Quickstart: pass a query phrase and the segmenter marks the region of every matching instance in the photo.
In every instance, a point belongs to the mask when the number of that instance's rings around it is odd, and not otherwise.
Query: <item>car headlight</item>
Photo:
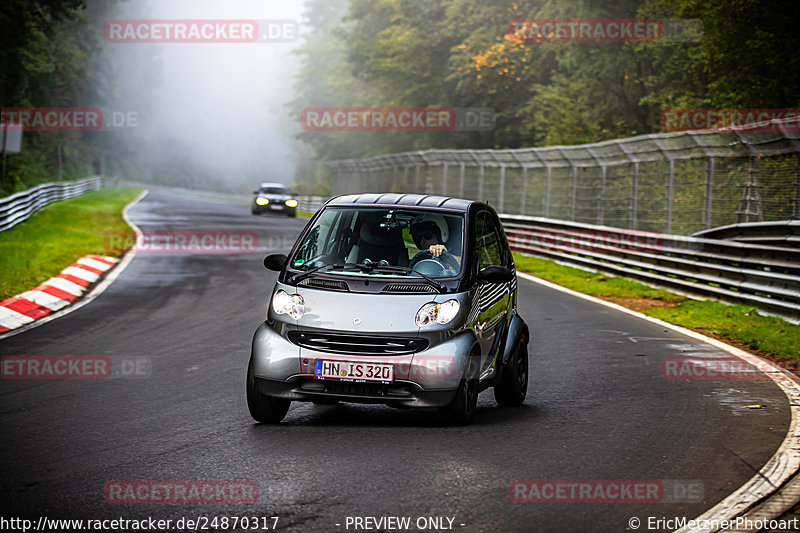
[[[303,315],[305,310],[304,305],[304,301],[301,295],[297,294],[290,295],[282,290],[278,290],[274,295],[272,301],[272,307],[274,312],[279,315],[283,314],[287,314],[295,320],[299,320]]]
[[[297,207],[298,203],[297,200],[293,199],[290,199],[286,201],[285,204],[287,207],[293,207],[291,208]]]
[[[256,202],[257,205],[268,205],[269,203],[269,199],[261,197],[257,197],[255,202]]]
[[[417,312],[415,320],[417,325],[421,327],[428,325],[434,322],[441,324],[446,324],[453,320],[459,311],[460,305],[457,300],[449,300],[443,303],[430,302],[423,305]]]

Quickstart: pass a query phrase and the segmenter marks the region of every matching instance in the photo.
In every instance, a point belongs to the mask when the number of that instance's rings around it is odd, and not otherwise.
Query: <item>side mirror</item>
[[[479,280],[496,283],[502,283],[511,281],[513,277],[513,273],[510,269],[497,265],[491,265],[484,268],[479,272],[478,276]]]
[[[265,257],[264,262],[265,267],[270,270],[279,272],[283,270],[287,260],[287,256],[283,254],[272,254]]]
[[[253,195],[260,193],[258,192],[260,191],[256,190],[251,194],[255,194]]]

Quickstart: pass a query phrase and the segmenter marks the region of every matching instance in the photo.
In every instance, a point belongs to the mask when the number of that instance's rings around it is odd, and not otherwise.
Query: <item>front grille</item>
[[[305,286],[313,288],[319,288],[328,290],[343,291],[349,291],[349,288],[346,282],[339,280],[333,280],[317,278],[307,278],[298,283],[299,286]]]
[[[430,285],[423,284],[391,283],[393,284],[388,284],[382,289],[381,293],[437,293],[436,289]]]
[[[389,337],[368,336],[320,332],[298,331],[292,331],[288,335],[290,341],[300,346],[318,351],[345,354],[379,354],[398,355],[414,353],[424,350],[428,345],[428,340],[419,338]]]

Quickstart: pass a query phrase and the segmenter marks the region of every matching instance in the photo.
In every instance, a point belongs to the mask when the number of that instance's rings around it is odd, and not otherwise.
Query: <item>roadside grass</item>
[[[58,273],[84,255],[95,254],[119,257],[125,251],[111,246],[118,243],[132,242],[133,232],[122,218],[122,209],[140,193],[142,189],[124,188],[105,188],[89,192],[76,198],[56,202],[47,206],[24,222],[8,230],[0,232],[0,300],[13,296],[30,289]],[[110,235],[123,237],[111,239]]]
[[[594,273],[558,264],[552,260],[514,253],[517,269],[577,291],[611,301],[662,320],[700,332],[773,359],[800,359],[800,326],[777,317],[762,315],[753,307],[728,304],[710,300],[696,300],[661,289],[654,288],[638,282],[601,273]]]

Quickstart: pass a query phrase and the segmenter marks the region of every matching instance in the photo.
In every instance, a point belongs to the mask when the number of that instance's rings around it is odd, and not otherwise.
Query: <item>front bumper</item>
[[[264,322],[255,332],[252,348],[252,361],[256,382],[262,394],[294,401],[336,400],[360,403],[381,403],[417,407],[442,407],[451,403],[466,368],[466,363],[475,339],[471,331],[465,331],[417,353],[405,355],[346,355],[317,351],[295,345],[280,335]],[[317,359],[340,361],[362,361],[393,364],[395,378],[391,383],[373,382],[360,382],[330,379],[320,380],[313,375]]]

